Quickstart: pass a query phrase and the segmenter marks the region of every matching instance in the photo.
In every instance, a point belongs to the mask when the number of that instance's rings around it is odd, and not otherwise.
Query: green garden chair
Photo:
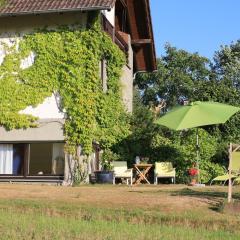
[[[236,180],[237,178],[240,183],[240,177],[238,177],[240,173],[240,152],[233,152],[232,155],[232,173],[231,178],[234,180],[233,183],[237,181]],[[229,179],[229,175],[226,171],[226,174],[219,176],[218,176],[211,181],[210,185],[212,185],[213,182],[223,182],[223,186]]]
[[[171,162],[155,162],[155,168],[154,172],[155,178],[155,184],[159,183],[158,182],[158,178],[170,178],[172,179],[172,183],[175,183],[176,172],[174,167],[173,169],[173,166]]]

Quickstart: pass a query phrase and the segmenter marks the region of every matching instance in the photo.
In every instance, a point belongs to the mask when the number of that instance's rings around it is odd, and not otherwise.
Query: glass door
[[[13,163],[12,174],[16,176],[23,176],[24,163],[25,145],[26,144],[13,144]]]

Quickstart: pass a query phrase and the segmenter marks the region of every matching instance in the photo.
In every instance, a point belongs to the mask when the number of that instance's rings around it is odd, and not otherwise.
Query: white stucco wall
[[[72,13],[64,13],[60,14],[56,13],[36,15],[32,15],[32,16],[27,15],[12,17],[1,17],[0,22],[0,34],[2,35],[11,36],[16,35],[20,35],[20,36],[33,31],[37,31],[35,30],[47,27],[51,29],[53,29],[57,27],[62,25],[66,25],[79,24],[81,28],[85,28],[86,27],[87,19],[88,14],[85,12],[86,13],[80,12],[74,12]]]
[[[38,29],[48,26],[49,29],[54,29],[62,25],[78,24],[82,28],[86,27],[87,19],[87,13],[81,13],[75,13],[51,14],[28,16],[11,17],[5,18],[1,18],[0,25],[0,65],[1,65],[7,53],[3,45],[3,44],[7,44],[9,46],[13,46],[15,43],[17,48],[18,43],[22,37],[26,34],[36,31]],[[55,98],[54,94],[50,97],[45,99],[43,103],[35,107],[30,106],[19,112],[21,113],[30,114],[37,117],[41,119],[58,119],[56,118],[64,119],[64,113],[60,112]],[[35,56],[33,52],[26,58],[21,61],[21,68],[26,69],[34,64]]]
[[[40,119],[38,123],[38,127],[34,128],[20,129],[16,129],[9,131],[7,131],[4,127],[0,127],[0,142],[3,143],[24,142],[40,142],[44,141],[55,142],[64,142],[65,140],[64,134],[63,131],[64,120],[58,119]]]
[[[131,38],[129,34],[128,46],[129,44],[128,60],[128,64],[123,67],[121,79],[120,78],[122,89],[122,98],[125,108],[127,112],[132,113],[133,109],[133,51],[131,45]]]
[[[41,119],[45,119],[58,118],[63,119],[64,117],[64,113],[60,111],[57,105],[57,102],[55,98],[54,93],[52,96],[45,99],[43,103],[35,107],[30,106],[19,112],[21,113],[28,114],[32,115]]]
[[[5,50],[1,44],[0,45],[0,65],[1,65],[6,54]]]
[[[115,25],[115,7],[114,7],[110,10],[112,11],[104,10],[102,12],[108,20],[114,27]]]
[[[45,99],[43,103],[35,107],[30,106],[19,112],[23,114],[28,114],[32,115],[41,119],[48,119],[52,118],[54,119],[59,118],[63,119],[64,117],[64,113],[60,111],[59,107],[58,109],[57,99],[53,93],[52,96]],[[0,37],[0,55],[1,53],[0,61],[0,65],[1,65],[7,53],[5,52],[3,47],[1,43],[5,43],[9,46],[11,46],[18,42],[20,40],[19,37],[13,37],[9,38],[3,37],[1,39]],[[19,66],[23,69],[26,69],[34,64],[35,56],[36,55],[32,52],[29,56],[21,61],[21,65]]]

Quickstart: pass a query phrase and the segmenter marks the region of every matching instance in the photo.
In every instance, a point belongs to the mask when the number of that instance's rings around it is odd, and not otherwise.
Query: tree
[[[149,156],[151,153],[151,147],[150,147],[152,139],[155,133],[159,127],[154,124],[154,115],[146,105],[145,107],[142,103],[141,95],[139,90],[135,88],[134,92],[133,107],[133,113],[131,117],[130,123],[131,127],[131,135],[113,147],[114,152],[120,154],[122,159],[128,160],[129,165],[132,165],[136,156]]]
[[[237,106],[240,106],[240,100],[239,96],[240,92],[240,40],[228,46],[225,46],[215,53],[214,59],[212,62],[208,59],[196,53],[189,53],[183,50],[179,50],[166,44],[166,55],[158,59],[158,69],[157,73],[151,74],[141,74],[137,76],[135,83],[139,88],[143,94],[142,98],[144,104],[149,106],[158,105],[163,99],[166,103],[165,111],[170,108],[175,106],[184,100],[193,101],[215,101]],[[225,141],[240,141],[240,114],[237,114],[230,120],[226,124],[212,127],[207,127],[208,131],[212,133],[217,134]]]
[[[214,60],[211,66],[212,75],[214,75],[216,80],[215,81],[215,86],[213,86],[214,90],[214,97],[217,101],[227,103],[233,105],[240,106],[240,100],[239,96],[240,92],[240,40],[233,43],[228,46],[222,46],[219,51],[216,52],[214,56]],[[232,117],[226,124],[219,126],[220,131],[223,137],[228,141],[239,142],[240,140],[240,115],[239,113]]]
[[[187,52],[183,50],[178,50],[170,45],[166,45],[166,56],[161,57],[158,61],[158,69],[157,73],[149,74],[141,74],[137,76],[135,83],[143,93],[143,102],[148,105],[158,105],[161,100],[164,100],[166,103],[166,107],[171,107],[177,105],[180,101],[193,99],[197,90],[197,87],[201,82],[209,80],[210,71],[209,66],[209,61],[207,58],[199,56],[200,55],[196,53],[192,54]]]
[[[240,90],[240,40],[228,46],[222,47],[215,54],[213,61],[201,56],[197,53],[191,53],[166,45],[166,55],[158,59],[158,72],[151,74],[138,74],[134,84],[140,89],[142,104],[152,109],[159,105],[162,114],[183,101],[215,101],[233,105],[240,106],[240,100],[239,96]],[[220,166],[228,164],[227,153],[227,147],[230,141],[237,142],[240,140],[240,114],[236,114],[225,125],[209,126],[203,128],[207,131],[206,139],[210,139],[218,144],[211,143],[209,146],[214,147],[208,157],[204,157],[203,166],[205,176],[204,177],[206,181],[218,173],[223,172]],[[156,161],[162,158],[174,161],[177,159],[176,164],[180,161],[181,172],[179,174],[179,178],[184,179],[184,169],[188,166],[184,159],[192,157],[188,154],[190,148],[194,149],[194,144],[189,143],[189,139],[195,138],[193,132],[189,131],[190,137],[186,142],[187,136],[168,130],[161,128],[155,128],[155,132],[152,136],[150,147],[150,156]]]
[[[239,40],[235,43],[233,43],[228,46],[222,46],[220,50],[215,53],[214,60],[212,67],[213,72],[216,74],[217,78],[219,81],[223,81],[225,84],[233,87],[239,91],[240,89],[240,40]]]

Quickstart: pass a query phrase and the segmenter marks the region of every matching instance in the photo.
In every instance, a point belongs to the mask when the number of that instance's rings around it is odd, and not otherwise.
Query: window
[[[34,144],[30,144],[30,154],[29,171],[29,175],[63,175],[64,173],[64,144],[62,143],[32,143]]]
[[[23,144],[0,144],[0,174],[13,175],[17,176],[19,175],[23,175],[24,155],[25,149],[25,145]]]
[[[42,143],[38,143],[22,144],[24,143],[16,144],[0,144],[0,175],[8,175],[25,177],[30,176],[50,175],[63,176],[64,174],[65,153],[64,152],[64,143],[52,143],[44,142]]]

